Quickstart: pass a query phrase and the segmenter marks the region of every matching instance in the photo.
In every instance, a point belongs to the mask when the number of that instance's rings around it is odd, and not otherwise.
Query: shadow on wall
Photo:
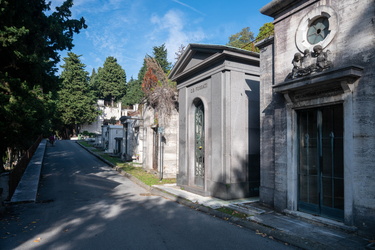
[[[229,173],[230,177],[223,174],[217,178],[221,181],[213,181],[211,187],[211,195],[225,200],[259,196],[260,174],[260,96],[259,81],[246,79],[246,83],[250,90],[246,90],[245,93],[248,99],[248,107],[247,134],[248,132],[247,141],[247,154],[243,155],[238,155],[232,159]]]
[[[244,90],[247,97],[248,108],[247,106],[248,113],[247,128],[247,152],[242,155],[240,154],[231,159],[229,168],[223,172],[227,173],[217,177],[209,185],[212,196],[227,200],[234,199],[257,196],[259,195],[260,175],[260,96],[259,81],[248,79],[245,80],[249,90]],[[236,145],[232,145],[234,148]]]
[[[259,196],[260,174],[260,159],[259,155],[248,155],[248,159],[238,156],[239,160],[237,166],[232,166],[232,170],[229,177],[222,173],[218,178],[219,181],[212,181],[210,189],[211,193],[211,196],[226,200],[236,199]]]

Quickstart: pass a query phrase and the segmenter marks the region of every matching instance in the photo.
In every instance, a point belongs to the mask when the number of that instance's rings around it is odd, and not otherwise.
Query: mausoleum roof
[[[299,3],[315,1],[317,0],[274,0],[272,1],[260,9],[260,11],[262,14],[276,18],[279,14],[289,9],[293,8],[293,6]]]
[[[169,78],[174,81],[177,81],[181,76],[193,73],[203,68],[213,64],[219,60],[223,60],[223,58],[235,58],[240,59],[244,61],[253,61],[259,64],[259,53],[253,52],[246,50],[224,45],[195,44],[189,44],[174,66],[170,73]]]

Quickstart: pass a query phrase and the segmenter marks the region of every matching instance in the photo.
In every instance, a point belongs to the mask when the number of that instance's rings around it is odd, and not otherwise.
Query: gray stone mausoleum
[[[233,199],[258,195],[259,187],[259,135],[259,54],[239,49],[223,46],[212,45],[190,44],[177,62],[170,74],[170,78],[177,82],[177,87],[179,94],[179,167],[177,177],[177,184],[192,192],[224,199]]]
[[[261,9],[262,13],[274,18],[275,32],[274,37],[266,39],[256,45],[260,48],[261,83],[260,88],[261,162],[260,201],[278,210],[331,223],[370,237],[375,237],[375,46],[375,5],[373,0],[350,0],[340,1],[318,0],[274,0]]]

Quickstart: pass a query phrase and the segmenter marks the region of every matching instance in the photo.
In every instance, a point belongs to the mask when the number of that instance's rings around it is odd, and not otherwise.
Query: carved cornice
[[[292,102],[297,101],[315,98],[325,96],[329,96],[341,94],[348,91],[352,91],[352,84],[362,76],[363,68],[356,66],[349,66],[343,68],[333,69],[313,74],[307,76],[285,81],[281,83],[274,85],[273,88],[275,92],[284,94],[287,100]]]

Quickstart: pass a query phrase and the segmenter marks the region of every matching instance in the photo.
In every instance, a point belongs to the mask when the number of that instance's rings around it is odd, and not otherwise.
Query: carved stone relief
[[[292,61],[293,67],[292,72],[288,74],[287,79],[294,79],[298,77],[302,77],[305,76],[328,69],[332,67],[332,63],[329,59],[331,54],[330,50],[324,51],[321,45],[317,45],[313,47],[313,52],[311,52],[307,49],[304,51],[303,56],[300,52],[295,53],[294,57]]]

